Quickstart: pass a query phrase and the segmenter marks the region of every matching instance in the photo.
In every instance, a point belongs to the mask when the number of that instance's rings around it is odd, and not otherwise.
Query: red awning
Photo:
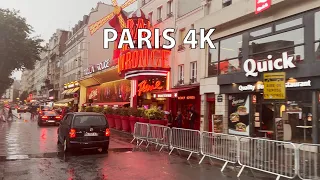
[[[106,105],[111,106],[123,106],[127,104],[130,104],[130,102],[108,102],[104,103],[92,103],[92,106],[97,106],[95,105],[102,106]],[[84,106],[88,106],[89,104],[90,103],[85,103]]]
[[[176,98],[178,97],[178,93],[184,91],[197,88],[198,86],[196,87],[192,87],[180,88],[176,88],[164,91],[162,91],[154,92],[153,95],[154,98]]]

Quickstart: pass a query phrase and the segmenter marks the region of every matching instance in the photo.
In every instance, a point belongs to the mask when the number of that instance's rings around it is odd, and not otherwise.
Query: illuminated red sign
[[[122,53],[119,59],[118,66],[118,72],[121,73],[124,71],[140,69],[168,69],[170,68],[169,63],[170,54],[170,50],[148,49],[141,49],[137,50],[129,50],[124,53]]]
[[[180,96],[179,95],[178,100],[187,100],[185,99],[190,100],[194,100],[195,98],[195,96]]]
[[[148,19],[140,18],[132,18],[127,20],[127,27],[130,31],[131,37],[132,35],[133,40],[137,40],[138,38],[138,29],[152,29],[151,26],[151,24],[149,20]],[[146,37],[146,33],[145,35],[142,36],[145,37]]]
[[[159,90],[163,89],[163,85],[162,87],[161,83],[162,85],[161,81],[155,81],[155,83],[150,85],[145,79],[143,82],[142,80],[142,82],[138,84],[138,91],[137,89],[138,96],[141,96],[142,93],[149,92],[155,90]]]
[[[271,6],[271,0],[256,0],[256,5],[255,14],[258,14],[270,8]]]

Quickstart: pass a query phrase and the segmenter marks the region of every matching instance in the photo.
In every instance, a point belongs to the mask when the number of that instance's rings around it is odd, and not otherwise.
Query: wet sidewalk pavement
[[[8,123],[0,122],[0,180],[38,180],[56,179],[61,180],[65,179],[72,180],[98,180],[102,179],[115,180],[121,179],[140,180],[205,180],[213,179],[222,180],[230,180],[239,179],[235,177],[240,168],[231,169],[227,168],[224,173],[219,172],[223,163],[214,161],[214,164],[209,164],[207,160],[199,166],[197,156],[187,162],[185,155],[180,156],[176,154],[169,156],[167,152],[159,152],[151,149],[147,151],[144,147],[138,149],[129,143],[133,136],[112,130],[111,135],[110,149],[108,154],[103,154],[96,151],[80,151],[67,154],[62,153],[60,148],[58,148],[56,143],[57,133],[57,127],[53,126],[45,127],[38,127],[36,121],[28,121],[28,115],[24,115],[23,119]],[[255,173],[255,179],[252,175],[251,171],[245,170],[240,178],[245,180],[258,179],[267,180],[275,179],[275,176]]]

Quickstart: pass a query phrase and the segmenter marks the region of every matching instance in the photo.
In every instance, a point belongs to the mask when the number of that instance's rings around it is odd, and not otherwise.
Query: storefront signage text
[[[67,89],[77,87],[79,86],[79,83],[77,82],[69,82],[71,83],[64,84],[64,89]]]
[[[158,94],[157,93],[156,98],[171,98],[172,96],[172,94]]]
[[[295,68],[296,66],[297,65],[293,64],[294,57],[288,57],[287,51],[282,53],[282,58],[277,58],[279,59],[272,60],[272,55],[268,55],[267,58],[269,60],[263,61],[256,61],[253,59],[247,59],[244,63],[244,71],[247,73],[245,74],[248,78],[248,76],[252,76],[254,77],[258,76],[258,72],[267,72],[275,70],[281,70],[291,68]]]
[[[170,68],[169,64],[170,50],[149,49],[140,49],[138,50],[129,50],[124,53],[122,53],[119,59],[118,66],[118,72],[120,73],[123,71],[133,70],[138,69],[136,70],[147,68],[151,68],[166,69]]]
[[[88,68],[83,71],[85,71],[85,75],[89,75],[96,72],[101,71],[110,67],[110,59],[109,59],[107,60],[106,60],[98,64],[91,66]]]
[[[233,100],[232,102],[232,106],[236,106],[237,105],[242,104],[246,101],[243,99],[239,99],[237,100]]]
[[[142,82],[138,84],[138,96],[141,96],[142,93],[149,92],[155,90],[159,90],[163,89],[163,86],[161,85],[161,81],[157,81],[153,84],[147,84],[149,83],[145,80],[143,81]]]
[[[258,14],[265,10],[270,8],[271,6],[271,0],[255,0],[256,2],[256,7],[255,14]]]
[[[98,89],[94,89],[96,90],[91,91],[89,95],[89,99],[95,99],[98,95]]]
[[[285,85],[286,88],[290,88],[303,87],[309,87],[313,86],[311,84],[311,80],[307,80],[309,81],[299,82],[287,82]],[[239,91],[255,91],[256,89],[258,90],[262,90],[264,89],[264,85],[261,83],[262,84],[257,84],[256,86],[251,84],[247,85],[241,85],[238,87]]]
[[[180,96],[179,95],[178,100],[183,100],[188,99],[186,100],[191,100],[195,99],[195,96]]]

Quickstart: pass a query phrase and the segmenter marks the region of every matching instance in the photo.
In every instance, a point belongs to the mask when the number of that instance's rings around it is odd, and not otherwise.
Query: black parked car
[[[109,147],[109,142],[110,132],[108,123],[105,116],[103,114],[88,112],[72,112],[74,113],[69,113],[65,115],[59,126],[58,131],[58,139],[57,143],[62,145],[65,152],[75,149],[97,149],[101,148],[103,152],[107,152]]]
[[[39,114],[38,119],[38,125],[41,126],[45,124],[51,124],[55,125],[59,124],[62,118],[62,116],[55,111],[51,110],[52,111],[43,111],[42,114]]]

